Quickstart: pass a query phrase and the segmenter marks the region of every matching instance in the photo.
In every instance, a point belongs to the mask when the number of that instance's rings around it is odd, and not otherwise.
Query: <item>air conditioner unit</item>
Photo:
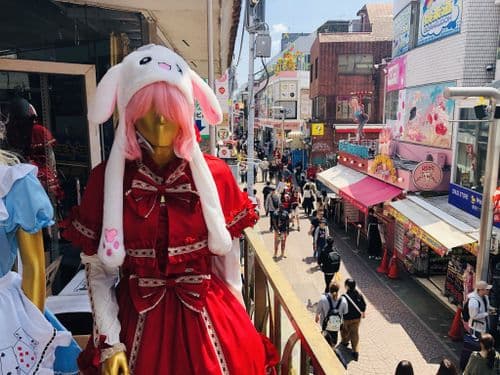
[[[428,152],[426,156],[426,161],[432,161],[439,165],[442,169],[446,164],[446,154],[441,152]]]

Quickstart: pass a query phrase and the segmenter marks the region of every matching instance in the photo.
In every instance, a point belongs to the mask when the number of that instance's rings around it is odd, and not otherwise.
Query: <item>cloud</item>
[[[277,23],[279,24],[273,24],[271,28],[271,34],[279,34],[288,32],[288,26],[282,23]]]

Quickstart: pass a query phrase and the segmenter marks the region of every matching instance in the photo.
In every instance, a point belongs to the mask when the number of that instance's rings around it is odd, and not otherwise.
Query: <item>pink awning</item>
[[[340,189],[340,194],[345,200],[354,205],[360,210],[366,213],[369,207],[391,199],[399,195],[402,191],[401,189],[374,178],[368,176],[359,181],[346,187]]]

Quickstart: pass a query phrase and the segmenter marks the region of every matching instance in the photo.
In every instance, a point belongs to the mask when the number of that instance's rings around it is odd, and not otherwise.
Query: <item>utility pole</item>
[[[493,220],[493,212],[494,208],[493,195],[496,190],[496,185],[498,178],[500,147],[500,119],[495,118],[496,103],[500,101],[500,91],[492,87],[447,87],[444,92],[445,98],[451,98],[482,97],[490,99],[491,119],[487,120],[489,124],[488,144],[487,149],[485,169],[485,178],[481,209],[480,234],[476,268],[476,282],[482,280],[488,281],[488,273],[489,259],[491,248],[491,243]]]
[[[254,87],[254,70],[255,48],[255,31],[254,27],[253,16],[249,13],[249,26],[247,29],[249,33],[249,60],[248,87],[248,101],[247,144],[247,191],[248,195],[253,197],[254,173],[254,124],[255,110]]]

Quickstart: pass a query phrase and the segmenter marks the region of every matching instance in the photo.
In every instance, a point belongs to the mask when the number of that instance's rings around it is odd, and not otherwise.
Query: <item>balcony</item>
[[[269,337],[279,351],[281,360],[279,364],[278,373],[283,374],[299,374],[304,375],[312,373],[317,374],[344,374],[346,371],[322,335],[311,314],[297,297],[290,284],[273,260],[261,238],[254,229],[246,229],[243,248],[244,270],[244,286],[243,293],[248,313],[257,329]]]

